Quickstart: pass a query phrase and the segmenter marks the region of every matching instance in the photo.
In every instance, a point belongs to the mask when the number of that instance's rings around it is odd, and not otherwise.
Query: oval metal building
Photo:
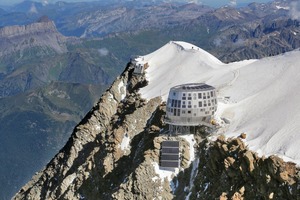
[[[214,87],[203,83],[190,83],[176,86],[171,88],[169,92],[166,109],[166,114],[165,123],[169,124],[169,128],[170,132],[174,133],[178,133],[182,132],[184,133],[189,132],[190,128],[196,126],[205,125],[209,126],[212,117],[217,109],[217,99],[216,92]]]

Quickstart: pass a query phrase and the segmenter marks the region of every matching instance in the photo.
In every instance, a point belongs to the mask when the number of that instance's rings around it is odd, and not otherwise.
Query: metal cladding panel
[[[163,141],[162,144],[163,149],[165,147],[175,147],[179,148],[179,141]]]
[[[162,148],[161,153],[164,154],[178,154],[179,152],[179,148]]]
[[[160,166],[162,167],[175,168],[179,167],[179,161],[161,161]]]
[[[170,160],[168,161],[173,160],[178,161],[179,157],[179,155],[177,154],[172,155],[174,154],[163,154],[162,156],[161,154],[161,158],[162,162],[164,160]]]

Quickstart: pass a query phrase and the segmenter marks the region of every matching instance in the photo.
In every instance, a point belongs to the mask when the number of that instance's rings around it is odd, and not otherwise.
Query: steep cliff
[[[131,151],[129,141],[134,141],[141,137],[149,119],[160,103],[160,99],[155,99],[147,103],[142,100],[136,92],[139,85],[144,83],[143,80],[138,81],[136,77],[131,78],[132,74],[132,67],[128,67],[120,77],[114,82],[109,90],[105,92],[96,106],[92,109],[78,126],[74,130],[74,132],[66,145],[56,157],[49,163],[44,171],[37,174],[30,183],[22,188],[16,199],[25,197],[29,199],[47,198],[58,199],[70,198],[79,199],[81,195],[94,195],[92,191],[98,191],[97,194],[103,197],[108,196],[107,189],[113,186],[113,179],[109,178],[114,176],[117,169],[120,169],[121,162],[127,157],[131,157],[136,153]],[[96,183],[104,185],[100,186],[92,187]],[[80,193],[83,189],[83,194]]]
[[[145,101],[137,91],[147,84],[145,77],[133,75],[133,66],[129,64],[124,72],[116,79],[112,85],[103,95],[97,104],[75,128],[71,137],[65,146],[50,162],[42,171],[37,173],[16,195],[13,199],[165,199],[225,199],[229,198],[238,199],[299,199],[299,170],[291,163],[286,163],[276,157],[260,158],[254,153],[248,150],[241,139],[230,139],[226,141],[224,137],[219,137],[215,142],[204,139],[212,131],[201,127],[195,135],[171,136],[165,134],[166,126],[163,122],[163,117],[165,113],[165,106],[160,97]],[[180,141],[181,166],[179,170],[167,171],[159,168],[159,159],[160,145],[163,140],[176,140]],[[245,138],[245,133],[240,137]]]
[[[7,54],[14,53],[20,50],[20,55],[26,48],[38,47],[45,51],[53,51],[53,53],[62,53],[67,51],[66,42],[68,37],[65,37],[57,31],[56,27],[53,21],[49,20],[48,18],[44,16],[35,23],[30,24],[26,25],[16,26],[9,26],[0,28],[0,41],[1,45],[0,56],[9,55]],[[42,51],[40,52],[35,52],[40,54],[44,52]]]

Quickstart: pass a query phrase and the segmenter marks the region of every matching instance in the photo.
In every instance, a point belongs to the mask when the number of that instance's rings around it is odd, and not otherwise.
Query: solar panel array
[[[172,168],[178,168],[179,166],[179,141],[163,141],[162,144],[160,160],[160,165],[161,167]]]
[[[187,86],[189,85],[185,86],[187,85],[182,86],[182,89],[187,90],[199,90],[211,88],[212,90],[212,86],[204,84],[202,85],[195,85]]]

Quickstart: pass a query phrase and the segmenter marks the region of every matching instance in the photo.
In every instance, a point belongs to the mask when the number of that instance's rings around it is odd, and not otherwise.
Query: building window
[[[182,100],[186,100],[186,94],[184,92],[182,95]]]
[[[197,108],[197,105],[194,105],[194,108]]]
[[[216,112],[212,111],[212,115],[214,115],[214,113]]]
[[[176,96],[176,94],[177,93],[173,92],[173,96]]]
[[[182,114],[185,114],[185,110],[182,110]]]
[[[188,100],[192,100],[191,93],[188,93]]]
[[[203,93],[203,99],[206,99],[206,93]]]
[[[202,93],[198,93],[198,99],[201,99],[202,97]]]
[[[197,96],[196,95],[198,94],[194,93],[193,94],[193,99],[196,100]]]
[[[188,114],[191,114],[191,110],[188,110]]]
[[[182,108],[186,108],[186,105],[182,105]]]
[[[178,109],[178,113],[177,111],[178,116],[180,116],[180,109]]]
[[[204,109],[200,109],[201,112],[204,112],[206,110]]]
[[[211,103],[208,103],[208,106],[211,106]]]
[[[215,99],[215,104],[217,104],[217,99]]]
[[[215,96],[214,95],[213,91],[211,91],[211,97]]]
[[[201,106],[202,108],[202,102],[200,100],[198,103],[200,108]]]
[[[174,109],[174,116],[176,116],[177,112],[176,114],[177,109]]]
[[[173,113],[173,109],[171,107],[171,113]]]
[[[209,111],[206,111],[205,114],[208,115],[209,113]]]
[[[194,113],[194,116],[196,116],[196,113]]]
[[[174,107],[174,99],[172,99],[171,107]]]
[[[178,100],[178,108],[181,108],[181,100]]]
[[[192,101],[188,101],[188,108],[191,108],[192,107],[191,102]]]
[[[174,107],[177,107],[177,100],[175,100],[174,103]]]

